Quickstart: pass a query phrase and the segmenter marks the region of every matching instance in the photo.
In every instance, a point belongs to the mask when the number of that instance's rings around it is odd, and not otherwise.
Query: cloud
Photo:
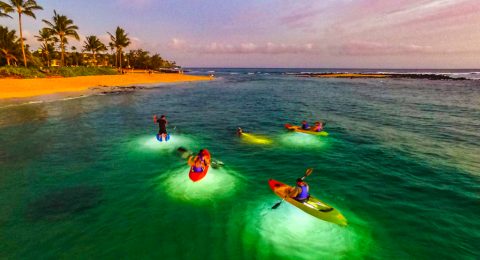
[[[170,42],[169,46],[174,49],[181,50],[187,48],[186,41],[181,39],[176,38],[172,38],[171,43]]]
[[[471,15],[476,15],[480,14],[480,6],[478,2],[470,1],[465,1],[467,2],[453,3],[451,5],[443,6],[438,6],[433,10],[418,16],[412,17],[400,25],[408,26],[418,24],[429,24],[435,22],[440,22],[449,24],[454,20],[459,20],[461,19],[469,21]]]
[[[154,1],[155,0],[118,0],[118,3],[122,6],[126,8],[132,8],[141,9],[150,6]]]
[[[136,37],[129,36],[130,40],[130,44],[127,49],[131,50],[143,48],[145,44],[143,42],[140,38]]]
[[[317,51],[313,43],[299,44],[294,44],[276,43],[268,42],[264,44],[258,44],[250,42],[235,44],[229,44],[213,42],[205,45],[192,45],[183,40],[177,38],[173,38],[169,46],[174,49],[186,52],[191,52],[203,54],[286,54],[309,53],[313,53]]]
[[[386,55],[394,55],[417,54],[429,54],[434,53],[432,46],[424,46],[413,44],[393,44],[377,42],[361,41],[351,41],[339,46],[334,46],[330,48],[333,52],[339,55],[365,56]]]
[[[309,9],[300,9],[280,18],[280,23],[287,26],[291,28],[306,27],[312,26],[312,22],[311,20],[315,19],[318,14],[319,16],[319,10],[315,9],[307,8]]]

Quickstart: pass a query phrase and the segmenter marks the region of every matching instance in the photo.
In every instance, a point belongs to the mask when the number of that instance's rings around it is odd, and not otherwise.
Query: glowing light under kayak
[[[295,147],[302,147],[314,149],[326,147],[329,143],[329,140],[326,138],[322,138],[318,136],[301,133],[293,132],[289,132],[291,133],[286,133],[281,135],[279,138],[281,143],[288,146]]]
[[[162,173],[157,179],[158,185],[160,191],[177,200],[198,204],[214,202],[220,199],[232,196],[239,188],[240,182],[239,180],[232,171],[224,168],[217,169],[211,168],[205,177],[201,180],[197,182],[193,182],[188,178],[189,168],[190,167],[186,166]]]
[[[276,209],[272,210],[271,207],[278,200],[265,199],[269,203],[263,203],[256,208],[248,208],[249,214],[245,214],[246,228],[243,235],[243,239],[247,247],[266,248],[270,249],[258,253],[264,255],[257,255],[258,258],[269,258],[273,252],[283,258],[290,259],[311,259],[304,256],[314,256],[315,259],[329,258],[333,255],[339,256],[339,259],[345,257],[344,252],[355,252],[355,255],[360,256],[364,255],[370,250],[369,246],[373,241],[368,229],[360,229],[350,226],[346,228],[328,222],[322,221],[308,214],[289,204],[284,202]]]
[[[259,144],[265,144],[265,145],[273,143],[272,142],[272,140],[262,136],[256,135],[249,133],[242,133],[241,137],[242,137],[243,140],[250,143]]]

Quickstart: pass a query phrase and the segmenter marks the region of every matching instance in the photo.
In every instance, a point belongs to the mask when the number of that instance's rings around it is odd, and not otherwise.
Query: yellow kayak
[[[276,195],[298,208],[307,213],[317,218],[333,223],[343,226],[347,226],[347,221],[345,217],[337,210],[324,202],[312,196],[309,197],[309,199],[303,202],[300,202],[287,195],[293,187],[290,186],[276,180],[270,179],[269,181],[269,185]]]
[[[324,131],[319,132],[311,130],[306,130],[301,128],[301,126],[296,126],[289,124],[285,124],[285,128],[292,131],[304,133],[315,135],[324,136],[328,136],[328,132]]]
[[[245,141],[256,144],[271,144],[272,142],[272,140],[264,137],[248,133],[241,133],[241,135],[240,135]]]

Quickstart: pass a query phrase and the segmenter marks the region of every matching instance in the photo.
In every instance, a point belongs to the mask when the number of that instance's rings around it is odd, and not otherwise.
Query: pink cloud
[[[471,15],[480,15],[480,6],[478,2],[472,1],[465,1],[467,2],[459,3],[455,4],[455,6],[447,6],[434,10],[419,17],[414,17],[408,21],[400,25],[406,25],[406,26],[419,24],[423,24],[435,22],[450,23],[452,19],[457,20],[469,20]]]
[[[154,1],[152,0],[118,0],[119,3],[123,6],[127,8],[132,8],[141,9],[151,5]]]
[[[177,38],[173,38],[169,46],[177,50],[188,52],[193,52],[203,54],[284,54],[313,53],[317,51],[312,43],[300,44],[296,44],[274,43],[270,42],[263,44],[256,44],[251,42],[236,44],[229,44],[213,42],[205,45],[192,45],[183,40]]]
[[[424,54],[433,53],[433,50],[431,46],[423,46],[412,44],[392,44],[375,42],[361,41],[352,41],[337,47],[339,46],[332,47],[334,53],[341,55],[367,56],[382,55],[393,55],[416,54]]]
[[[304,9],[295,11],[292,13],[282,17],[280,17],[280,23],[289,27],[295,28],[296,27],[303,27],[307,26],[307,27],[311,25],[311,20],[315,18],[316,18],[316,16],[320,14],[319,10],[308,8],[310,9]]]
[[[277,44],[268,42],[270,43],[259,45],[253,43],[231,44],[226,44],[212,43],[205,46],[201,46],[196,50],[201,53],[218,54],[281,54],[296,53],[294,54],[303,53],[308,53],[313,51],[313,44],[310,43],[297,45],[293,44]]]

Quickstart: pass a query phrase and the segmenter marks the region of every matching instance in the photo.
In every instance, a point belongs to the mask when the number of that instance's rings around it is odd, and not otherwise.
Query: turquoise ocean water
[[[287,73],[300,71],[285,70],[278,73],[274,70],[205,69],[191,71],[200,74],[216,73],[217,79],[211,82],[184,83],[120,94],[96,95],[74,99],[5,106],[0,111],[0,259],[62,258],[252,259],[478,259],[480,234],[480,81],[440,81],[388,79],[320,79],[296,77]],[[291,184],[310,167],[314,168],[313,174],[307,178],[312,194],[339,209],[350,222],[346,228],[319,220],[286,203],[274,210],[270,208],[279,200],[267,185],[269,177]],[[207,147],[214,158],[225,162],[224,168],[210,170],[205,179],[193,184],[188,178],[188,166],[174,151],[181,146],[196,151]],[[313,122],[320,119],[327,122],[328,138],[285,131],[284,123],[298,123],[304,119]],[[155,138],[157,127],[152,120],[153,113],[167,115],[171,137],[169,143],[160,143]],[[271,144],[252,143],[234,136],[238,126],[250,132],[271,139]]]

